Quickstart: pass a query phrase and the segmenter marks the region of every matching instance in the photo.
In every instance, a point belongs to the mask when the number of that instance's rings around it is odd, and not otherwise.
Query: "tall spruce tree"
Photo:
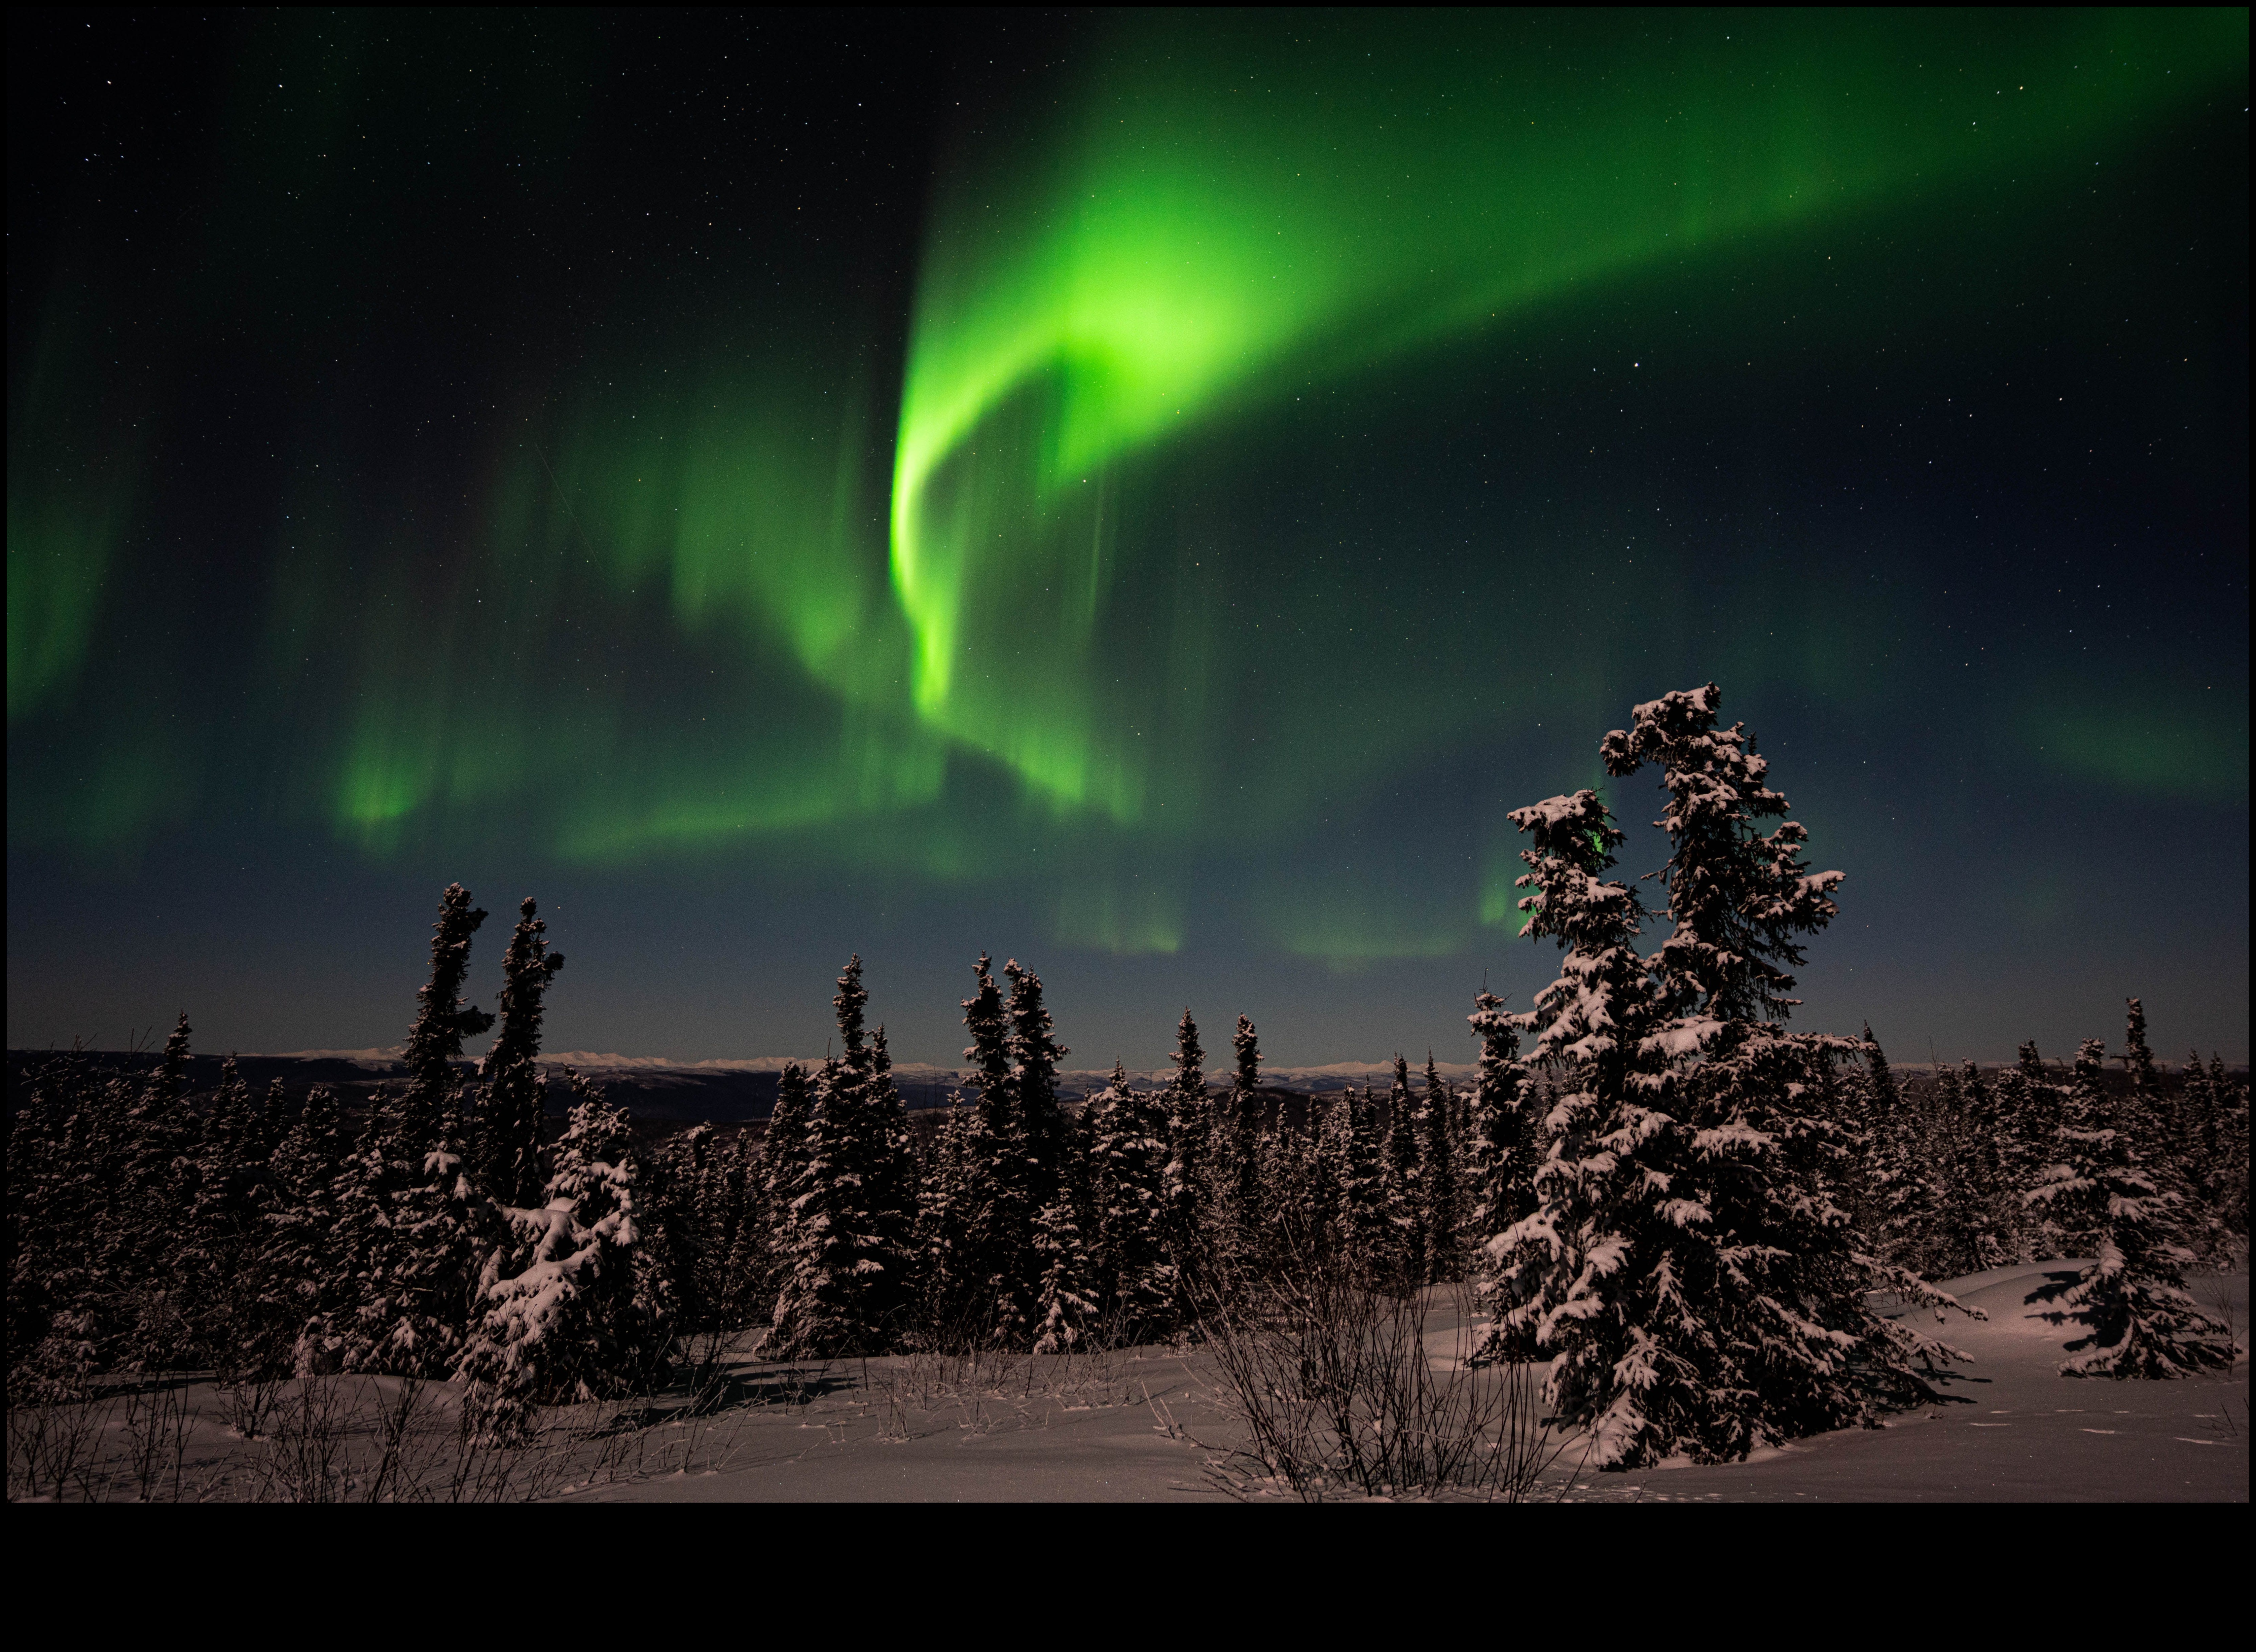
[[[486,1087],[478,1138],[478,1181],[488,1195],[504,1206],[531,1206],[543,1197],[540,1132],[544,1087],[536,1069],[546,991],[565,962],[563,954],[550,951],[533,897],[522,900],[519,917],[504,959],[504,984],[498,1004],[500,1028],[483,1066]]]
[[[1598,1464],[1635,1466],[1683,1451],[1706,1461],[1737,1458],[1766,1441],[1870,1419],[1876,1407],[1931,1393],[1912,1366],[1949,1356],[1940,1345],[1872,1311],[1867,1293],[1884,1286],[1944,1302],[1921,1281],[1854,1248],[1846,1216],[1826,1195],[1842,1150],[1826,1116],[1830,1067],[1848,1041],[1785,1033],[1802,935],[1829,922],[1840,873],[1808,872],[1800,857],[1805,838],[1742,726],[1717,729],[1714,684],[1637,706],[1632,725],[1600,743],[1609,773],[1622,779],[1650,761],[1662,766],[1671,855],[1661,875],[1672,930],[1648,965],[1633,950],[1642,910],[1626,886],[1602,879],[1622,837],[1594,794],[1555,799],[1512,817],[1532,835],[1528,933],[1557,937],[1569,950],[1562,978],[1536,1000],[1537,1054],[1563,1069],[1572,1087],[1552,1111],[1537,1213],[1503,1238],[1499,1259],[1535,1287],[1504,1321],[1533,1328],[1538,1347],[1556,1349],[1546,1390],[1562,1417],[1589,1427]]]
[[[968,1334],[975,1303],[983,1303],[985,1274],[974,1272],[970,1232],[976,1112],[959,1090],[952,1093],[920,1179],[916,1235],[918,1294],[923,1336],[927,1345],[953,1349],[969,1342],[984,1343],[987,1324],[983,1312],[978,1317],[976,1335]]]
[[[790,1200],[790,1242],[768,1350],[778,1358],[832,1358],[883,1352],[899,1336],[909,1298],[911,1262],[898,1213],[878,1208],[899,1175],[888,1159],[896,1143],[878,1084],[874,1050],[866,1036],[861,961],[856,955],[842,971],[833,1002],[838,1017],[841,1053],[825,1063],[809,1112],[802,1166]]]
[[[430,953],[428,978],[419,993],[419,1010],[404,1045],[402,1059],[411,1084],[427,1092],[434,1116],[455,1087],[455,1068],[461,1059],[464,1037],[479,1035],[492,1027],[496,1017],[462,1001],[462,992],[467,978],[472,938],[489,914],[473,907],[471,893],[456,883],[443,892]]]
[[[789,1199],[801,1156],[811,1097],[804,1068],[788,1061],[779,1072],[776,1098],[758,1137],[741,1136],[737,1151],[743,1181],[742,1207],[726,1266],[726,1298],[738,1304],[737,1317],[747,1325],[770,1325],[781,1281],[781,1260],[788,1250]]]
[[[1462,1277],[1461,1246],[1463,1224],[1462,1187],[1456,1122],[1456,1098],[1429,1050],[1416,1123],[1423,1180],[1423,1248],[1426,1262],[1424,1283],[1453,1281]]]
[[[1412,1091],[1406,1060],[1398,1051],[1387,1102],[1386,1125],[1381,1165],[1382,1253],[1378,1261],[1379,1275],[1400,1293],[1414,1290],[1426,1283],[1428,1214],[1416,1101]]]
[[[1216,1143],[1216,1202],[1223,1229],[1222,1246],[1234,1264],[1251,1264],[1264,1249],[1262,1225],[1265,1121],[1261,1116],[1259,1092],[1260,1050],[1256,1026],[1241,1013],[1232,1034],[1233,1076]]]
[[[1203,1070],[1204,1054],[1194,1019],[1187,1006],[1178,1026],[1173,1076],[1165,1092],[1167,1161],[1163,1179],[1167,1229],[1181,1289],[1190,1292],[1200,1275],[1209,1270],[1214,1259],[1209,1198],[1214,1129],[1213,1111],[1206,1094]],[[1179,1306],[1187,1321],[1195,1308],[1187,1294]]]
[[[350,1237],[359,1290],[355,1310],[342,1327],[346,1369],[431,1377],[447,1375],[459,1356],[486,1250],[494,1238],[491,1211],[469,1183],[459,1129],[462,1105],[456,1072],[463,1039],[489,1030],[495,1017],[462,1001],[472,938],[487,914],[457,883],[443,892],[431,948],[429,971],[403,1051],[406,1084],[380,1101],[348,1174],[342,1222]]]
[[[1054,1202],[1068,1183],[1067,1165],[1068,1123],[1058,1093],[1058,1067],[1069,1050],[1055,1041],[1054,1021],[1044,1006],[1040,978],[1012,959],[1004,967],[1012,989],[1006,1012],[1009,1027],[1007,1043],[1011,1085],[1026,1140],[1029,1205],[1039,1211]]]
[[[1533,1174],[1538,1160],[1540,1116],[1534,1112],[1535,1092],[1526,1064],[1519,1059],[1519,1019],[1505,1012],[1503,999],[1484,989],[1476,998],[1470,1029],[1481,1042],[1471,1101],[1468,1151],[1471,1230],[1483,1243],[1523,1219],[1534,1209]]]
[[[1631,1460],[1649,1428],[1633,1412],[1634,1399],[1655,1387],[1647,1324],[1659,1314],[1693,1318],[1689,1305],[1659,1297],[1666,1281],[1643,1288],[1625,1271],[1633,1251],[1615,1230],[1613,1185],[1628,1161],[1667,1124],[1632,1097],[1632,1080],[1642,1069],[1641,1040],[1657,1018],[1656,996],[1634,944],[1645,914],[1634,890],[1605,877],[1625,837],[1595,792],[1586,789],[1514,811],[1509,818],[1533,843],[1521,852],[1526,935],[1555,941],[1566,954],[1560,975],[1515,1023],[1534,1034],[1533,1057],[1556,1072],[1561,1088],[1541,1118],[1541,1157],[1533,1175],[1533,1209],[1489,1239],[1487,1294],[1498,1313],[1480,1358],[1511,1360],[1529,1348],[1551,1359],[1544,1388],[1547,1402],[1567,1421],[1591,1425],[1604,1462]],[[1619,1372],[1628,1366],[1639,1379],[1628,1407],[1621,1404]]]
[[[975,1307],[975,1320],[983,1323],[983,1338],[1002,1346],[1024,1348],[1031,1344],[1036,1270],[1033,1260],[1033,1197],[1026,1121],[1015,1091],[1009,1013],[991,972],[991,958],[983,952],[975,966],[976,995],[962,1003],[971,1042],[964,1050],[979,1095],[969,1134],[963,1263],[983,1298]]]
[[[919,1251],[916,1234],[919,1168],[906,1104],[893,1078],[885,1027],[880,1023],[871,1034],[871,1074],[867,1098],[873,1162],[870,1170],[869,1200],[878,1252],[887,1260],[888,1274],[878,1289],[876,1312],[896,1340],[905,1333],[914,1310],[918,1289]]]

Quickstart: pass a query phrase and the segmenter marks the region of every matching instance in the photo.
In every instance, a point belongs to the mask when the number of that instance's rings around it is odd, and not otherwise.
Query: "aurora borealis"
[[[2246,13],[2039,14],[309,15],[11,18],[9,543],[10,1043],[116,1042],[187,1004],[208,1044],[270,1049],[391,1043],[406,1018],[427,905],[458,877],[493,910],[535,892],[574,967],[553,1001],[558,1046],[702,1058],[814,1048],[835,966],[857,948],[904,1059],[952,1061],[954,1007],[980,947],[1041,967],[1075,1060],[1155,1062],[1179,1012],[1253,1015],[1280,1063],[1463,1052],[1463,1015],[1483,976],[1524,998],[1555,960],[1513,935],[1512,807],[1599,779],[1595,745],[1639,700],[1712,678],[1758,732],[1844,903],[1804,979],[1811,1023],[1985,1060],[2116,1029],[2124,995],[2144,996],[2161,1045],[2247,1053]]]

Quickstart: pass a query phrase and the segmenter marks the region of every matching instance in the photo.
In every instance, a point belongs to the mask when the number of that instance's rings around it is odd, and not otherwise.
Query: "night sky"
[[[2248,1058],[2248,41],[2246,12],[1430,16],[50,14],[9,12],[8,1041],[115,1047],[185,1006],[206,1050],[387,1046],[406,1027],[439,889],[459,879],[489,907],[473,994],[490,1006],[515,901],[536,894],[570,964],[550,998],[549,1046],[693,1059],[820,1052],[835,970],[856,950],[899,1059],[953,1063],[977,952],[1039,970],[1075,1065],[1157,1065],[1188,1003],[1218,1050],[1243,1011],[1277,1065],[1472,1053],[1463,1020],[1484,979],[1524,1007],[1558,957],[1518,936],[1510,808],[1602,780],[1596,743],[1639,701],[1714,679],[1844,885],[1837,926],[1813,941],[1800,1026],[1876,1033],[1899,1060],[2069,1054],[2143,996],[2158,1049]],[[1644,776],[1604,786],[1639,873],[1663,856]]]

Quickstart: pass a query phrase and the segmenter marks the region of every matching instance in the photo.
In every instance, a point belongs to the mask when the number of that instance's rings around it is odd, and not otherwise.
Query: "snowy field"
[[[348,1378],[248,1392],[195,1382],[111,1394],[81,1408],[53,1408],[41,1438],[23,1410],[10,1417],[11,1495],[107,1500],[582,1499],[631,1501],[849,1500],[1219,1500],[1207,1463],[1242,1437],[1211,1353],[1151,1348],[1073,1358],[904,1356],[792,1368],[748,1362],[731,1368],[729,1403],[694,1417],[678,1394],[638,1406],[554,1414],[543,1445],[525,1453],[462,1453],[452,1387]],[[2175,1381],[2074,1380],[2055,1373],[2070,1331],[2047,1322],[2026,1299],[2069,1263],[2010,1267],[1949,1282],[1946,1288],[1990,1317],[1973,1324],[1954,1317],[1943,1334],[1973,1358],[1943,1380],[1944,1400],[1875,1430],[1849,1430],[1799,1442],[1744,1464],[1604,1474],[1575,1472],[1575,1441],[1564,1440],[1538,1495],[1561,1500],[2246,1501],[2250,1489],[2246,1360],[2229,1375]],[[2246,1338],[2247,1274],[2195,1279],[2194,1295]],[[1437,1301],[1426,1331],[1430,1363],[1446,1373],[1464,1331]]]

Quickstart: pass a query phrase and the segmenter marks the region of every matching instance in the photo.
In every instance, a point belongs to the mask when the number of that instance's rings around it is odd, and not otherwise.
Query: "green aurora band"
[[[271,555],[257,674],[275,751],[253,788],[276,811],[315,809],[371,857],[505,831],[572,863],[737,855],[901,882],[1028,877],[1053,892],[1060,938],[1125,951],[1173,951],[1194,928],[1186,869],[1202,856],[1249,853],[1379,789],[1485,718],[1619,714],[1597,666],[1579,676],[1528,641],[1533,604],[1514,594],[1487,624],[1488,652],[1456,651],[1423,676],[1251,655],[1285,689],[1247,722],[1248,621],[1223,617],[1243,578],[1223,550],[1246,476],[1294,442],[1299,400],[1406,373],[1436,374],[1573,294],[1947,191],[2089,164],[2245,67],[2243,13],[1738,14],[1622,49],[1618,21],[1560,17],[1123,17],[1108,21],[1072,100],[963,141],[937,186],[899,385],[865,342],[786,335],[773,317],[680,324],[671,349],[595,363],[575,387],[525,393],[486,436],[483,492],[465,509],[411,477],[389,521],[367,522],[343,452],[308,453]],[[11,722],[130,690],[85,667],[126,514],[147,491],[129,445],[68,441],[84,419],[11,410],[9,699]],[[1413,891],[1362,860],[1306,886],[1280,871],[1249,874],[1275,942],[1329,959],[1449,953],[1479,926],[1512,922],[1508,834],[1493,820],[1460,888]],[[78,793],[11,809],[24,838],[121,844],[193,811],[227,758],[119,737],[87,757]],[[1315,540],[1275,552],[1265,634],[1322,634],[1340,593]],[[1359,626],[1398,639],[1415,625],[1414,594],[1361,589]],[[18,399],[58,398],[43,357]],[[1849,653],[1816,643],[1808,671]]]

